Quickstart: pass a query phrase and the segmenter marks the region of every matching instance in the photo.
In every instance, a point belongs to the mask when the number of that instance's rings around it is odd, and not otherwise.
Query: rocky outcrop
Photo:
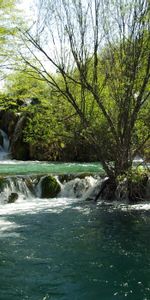
[[[17,123],[19,118],[19,115],[15,114],[14,112],[8,111],[0,111],[0,128],[5,132],[6,132],[10,139],[10,141],[12,137]]]
[[[26,160],[30,159],[30,149],[29,144],[24,141],[24,130],[26,126],[28,119],[28,114],[26,113],[21,114],[19,113],[15,113],[11,111],[7,111],[4,110],[0,111],[0,129],[1,129],[8,135],[10,143],[11,148],[11,152],[12,158],[14,158],[20,160]],[[0,133],[0,146],[3,146],[3,137]]]
[[[13,135],[11,145],[11,149],[12,157],[19,160],[26,160],[30,159],[29,146],[29,144],[25,142],[24,141],[24,129],[26,125],[27,121],[27,114],[23,114],[19,119],[16,125]]]

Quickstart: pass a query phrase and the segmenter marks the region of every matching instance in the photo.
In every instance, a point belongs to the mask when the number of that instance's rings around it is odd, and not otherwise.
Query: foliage
[[[0,68],[0,74],[1,78],[5,77],[10,67],[10,61],[12,64],[12,58],[14,50],[14,36],[16,35],[18,24],[20,24],[20,17],[19,13],[16,8],[16,6],[17,0],[10,0],[4,1],[6,0],[0,0]]]
[[[150,94],[149,89],[150,67],[150,32],[149,27],[150,16],[149,1],[145,0],[95,1],[68,1],[38,0],[40,10],[36,22],[29,28],[20,28],[19,53],[21,60],[16,62],[18,68],[26,72],[30,77],[20,73],[9,81],[7,88],[10,99],[15,98],[17,103],[16,110],[29,112],[29,121],[25,131],[26,140],[31,143],[41,142],[51,146],[56,143],[58,148],[65,149],[67,143],[73,140],[84,142],[92,147],[103,166],[107,174],[113,181],[119,176],[126,173],[130,168],[134,157],[137,153],[143,153],[144,145],[149,143],[149,101]],[[18,106],[19,100],[23,101],[23,105]],[[36,105],[32,104],[36,98]],[[31,101],[27,105],[27,99]]]
[[[103,166],[109,177],[115,178],[120,174],[125,172],[131,166],[132,160],[135,154],[140,151],[149,136],[148,132],[144,137],[143,132],[149,128],[146,115],[148,111],[147,103],[150,95],[148,87],[149,83],[150,65],[149,4],[148,0],[122,1],[95,1],[93,5],[91,0],[86,1],[59,1],[55,4],[53,0],[47,1],[39,1],[39,5],[40,9],[36,24],[36,31],[33,27],[27,31],[22,31],[21,38],[25,46],[27,45],[28,54],[22,50],[22,57],[26,65],[30,66],[39,75],[49,84],[50,88],[55,94],[55,102],[59,96],[63,104],[66,100],[65,108],[72,106],[72,111],[77,114],[80,120],[74,131],[79,129],[80,135],[94,147],[99,155],[99,159]],[[54,67],[57,73],[50,72],[45,63],[45,60],[53,69]],[[51,47],[46,46],[49,40]],[[142,120],[142,124],[140,118],[143,114]],[[113,165],[110,161],[114,161]]]
[[[132,182],[133,184],[136,183],[138,184],[139,183],[146,177],[148,178],[150,174],[149,175],[149,170],[147,170],[142,166],[136,166],[138,167],[133,167],[128,170],[128,172],[126,172],[126,174],[121,175],[117,177],[118,184],[119,183],[120,183],[124,181],[125,180],[129,181],[127,182]]]
[[[8,76],[7,81],[5,87],[5,94],[1,94],[1,109],[7,110],[11,110],[17,113],[21,114],[27,112],[28,114],[28,120],[24,129],[24,141],[33,145],[42,145],[42,147],[51,147],[53,154],[53,159],[55,160],[68,143],[72,143],[72,140],[76,141],[76,138],[79,139],[80,124],[79,119],[69,104],[65,102],[61,95],[60,96],[56,95],[52,91],[42,79],[43,78],[37,77],[36,78],[29,76],[27,73],[17,72]]]

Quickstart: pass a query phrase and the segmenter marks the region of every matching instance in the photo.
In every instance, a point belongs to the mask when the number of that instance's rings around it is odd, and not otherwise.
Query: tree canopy
[[[144,145],[149,139],[149,103],[150,91],[149,87],[150,69],[150,4],[148,0],[114,0],[102,1],[104,0],[86,1],[60,0],[56,1],[50,0],[37,0],[37,19],[29,29],[20,28],[18,38],[18,54],[22,60],[17,61],[18,69],[26,70],[30,76],[41,80],[41,77],[48,85],[50,90],[51,98],[55,99],[53,108],[61,121],[63,124],[65,111],[70,115],[75,114],[78,119],[79,136],[92,146],[109,177],[114,179],[119,175],[127,171],[130,166],[135,155],[140,152]]]
[[[19,14],[15,14],[17,13],[16,6],[16,0],[10,0],[6,1],[4,0],[0,0],[0,67],[1,69],[0,74],[3,79],[4,74],[4,70],[6,70],[11,67],[10,66],[10,62],[12,54],[12,51],[14,47],[14,42],[13,38],[16,32],[16,29],[17,23],[19,19]]]

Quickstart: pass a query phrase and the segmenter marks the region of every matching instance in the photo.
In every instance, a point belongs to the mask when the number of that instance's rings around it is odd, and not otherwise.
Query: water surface
[[[83,204],[80,200],[67,198],[46,200],[47,199],[18,203],[0,207],[1,225],[0,240],[0,299],[5,300],[19,300],[23,299],[40,300],[50,299],[61,300],[71,300],[126,299],[135,299],[146,300],[150,299],[150,245],[149,241],[150,223],[150,215],[149,211],[131,209],[125,211],[120,209],[116,209],[112,206],[106,205]]]
[[[103,169],[100,163],[95,162],[91,163],[64,163],[48,162],[32,161],[28,161],[4,160],[5,161],[0,161],[0,174],[6,174],[13,175],[17,174],[21,175],[26,174],[43,174],[47,173],[60,174],[65,174],[89,172],[96,173],[94,172],[104,173]]]
[[[77,195],[77,186],[72,182],[66,183],[66,189],[55,199],[41,199],[32,195],[19,193],[19,199],[13,204],[5,204],[0,200],[0,300],[44,300],[48,299],[55,300],[110,300],[115,299],[120,300],[124,299],[133,300],[150,300],[150,245],[149,241],[150,223],[150,203],[128,206],[130,205],[117,203],[111,204],[84,202],[81,191],[86,187],[80,179],[73,179],[79,188]],[[29,162],[3,161],[0,165],[0,174],[28,174],[51,173],[58,174],[88,172],[101,172],[101,164],[64,164]],[[89,177],[88,181],[93,187],[97,179]]]

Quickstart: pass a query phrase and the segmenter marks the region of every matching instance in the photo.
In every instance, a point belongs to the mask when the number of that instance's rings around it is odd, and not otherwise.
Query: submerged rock
[[[56,197],[59,192],[60,192],[61,188],[59,184],[55,178],[49,175],[42,178],[41,183],[41,198],[52,198]]]
[[[17,193],[11,193],[8,198],[8,203],[7,201],[8,204],[13,203],[19,198],[17,197],[19,197]]]

